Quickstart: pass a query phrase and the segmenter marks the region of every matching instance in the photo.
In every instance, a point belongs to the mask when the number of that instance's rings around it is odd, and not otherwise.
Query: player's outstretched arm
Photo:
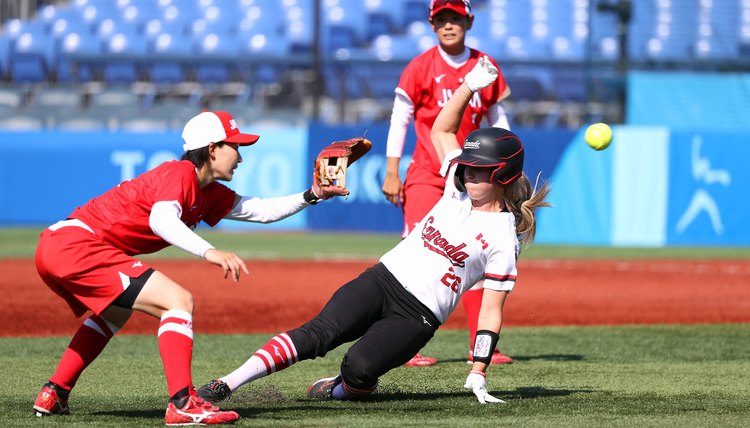
[[[479,59],[475,66],[464,78],[464,82],[453,94],[434,122],[431,132],[431,139],[440,163],[442,163],[448,153],[461,147],[456,137],[465,110],[474,93],[479,90],[488,86],[498,78],[498,70],[486,56]]]
[[[491,361],[492,355],[499,341],[502,324],[504,303],[507,298],[508,292],[489,289],[485,289],[478,319],[477,330],[472,351],[473,366],[465,382],[464,387],[472,390],[480,403],[504,403],[504,401],[493,396],[488,393],[486,383],[486,370]]]

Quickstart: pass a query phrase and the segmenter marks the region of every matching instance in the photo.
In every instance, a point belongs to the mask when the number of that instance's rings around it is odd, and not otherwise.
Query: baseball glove
[[[315,171],[315,180],[323,186],[333,185],[346,188],[346,169],[369,151],[372,145],[371,141],[362,137],[339,141],[336,141],[330,144],[322,150],[316,158]]]

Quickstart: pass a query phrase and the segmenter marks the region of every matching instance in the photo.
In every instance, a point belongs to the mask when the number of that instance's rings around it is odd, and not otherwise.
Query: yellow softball
[[[588,127],[585,132],[585,140],[589,146],[597,150],[601,150],[605,149],[610,145],[613,136],[611,128],[606,123],[595,123]]]

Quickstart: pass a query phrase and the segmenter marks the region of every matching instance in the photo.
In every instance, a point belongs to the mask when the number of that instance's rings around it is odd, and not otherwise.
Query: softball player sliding
[[[192,295],[178,284],[133,256],[157,251],[170,245],[174,245],[223,268],[225,278],[229,275],[237,282],[242,272],[248,273],[246,265],[236,254],[218,250],[192,231],[201,220],[214,227],[222,218],[265,223],[283,219],[322,199],[348,194],[348,190],[335,186],[320,186],[316,180],[306,192],[283,197],[264,199],[241,196],[216,181],[230,181],[242,157],[237,149],[257,142],[260,136],[241,133],[231,115],[225,112],[203,112],[186,123],[182,135],[185,153],[180,161],[167,162],[131,180],[124,182],[73,211],[69,218],[52,225],[41,234],[35,260],[39,275],[51,289],[66,301],[78,318],[88,310],[94,313],[83,322],[64,353],[55,372],[36,398],[33,407],[37,416],[69,414],[68,396],[83,371],[101,352],[115,333],[122,328],[134,310],[159,318],[158,342],[170,396],[165,416],[166,425],[201,425],[233,422],[240,417],[236,412],[222,411],[198,398],[192,386],[191,367],[193,340],[192,315],[194,304]]]
[[[516,280],[516,260],[522,244],[532,243],[536,230],[534,209],[548,205],[544,200],[549,191],[547,184],[535,191],[522,171],[524,154],[522,143],[514,133],[501,128],[480,129],[468,135],[461,150],[455,137],[465,108],[475,93],[493,82],[498,76],[497,70],[487,58],[482,58],[470,72],[436,120],[431,135],[436,152],[446,174],[444,196],[409,235],[381,258],[380,262],[337,290],[319,314],[301,327],[273,337],[236,370],[199,388],[198,395],[210,402],[222,401],[243,384],[283,369],[298,361],[322,356],[343,343],[360,339],[346,351],[338,376],[317,380],[308,390],[308,397],[341,399],[354,398],[374,392],[380,376],[406,362],[433,337],[434,333],[456,307],[462,294],[478,281],[484,279],[484,293],[477,335],[472,352],[473,364],[464,386],[472,390],[481,403],[502,401],[487,393],[485,373],[499,338],[504,303]]]
[[[469,0],[431,0],[429,21],[438,38],[439,44],[420,55],[410,62],[402,73],[396,92],[387,142],[387,171],[382,188],[385,198],[396,206],[401,205],[404,217],[404,238],[442,197],[445,179],[439,171],[441,165],[430,140],[430,130],[439,112],[462,82],[464,76],[484,54],[465,45],[466,32],[471,28],[474,18]],[[509,96],[510,91],[500,72],[496,81],[474,94],[460,121],[457,138],[461,141],[471,132],[479,128],[483,117],[487,117],[488,126],[510,129],[501,101]],[[482,296],[483,287],[479,284],[462,297],[469,325],[470,343],[473,343]],[[413,117],[417,139],[413,157],[403,184],[399,176],[399,164],[403,153],[407,128]],[[418,354],[406,363],[410,366],[429,366],[436,362],[435,358]],[[509,363],[513,360],[497,351],[493,355],[493,363]]]

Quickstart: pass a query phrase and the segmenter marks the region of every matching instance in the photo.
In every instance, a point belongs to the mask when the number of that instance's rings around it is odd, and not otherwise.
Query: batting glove
[[[477,63],[474,67],[464,78],[464,80],[468,87],[473,93],[488,86],[494,82],[497,78],[499,73],[497,68],[492,63],[486,55],[479,59]]]
[[[487,391],[485,374],[478,371],[471,371],[467,377],[464,388],[472,390],[481,404],[492,403],[504,403],[506,402],[489,394]]]

